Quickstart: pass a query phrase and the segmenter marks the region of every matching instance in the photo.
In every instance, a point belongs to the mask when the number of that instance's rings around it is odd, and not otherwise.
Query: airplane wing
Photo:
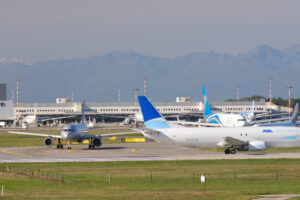
[[[225,137],[225,139],[224,139],[227,144],[231,146],[237,147],[240,146],[244,146],[248,144],[247,142],[237,139],[230,137]]]
[[[84,139],[88,139],[97,138],[100,136],[102,137],[113,136],[123,135],[136,134],[141,132],[136,132],[136,131],[134,132],[127,132],[111,133],[107,134],[91,135],[85,135],[81,136],[83,140]]]
[[[176,124],[189,125],[195,125],[209,127],[222,127],[218,124],[208,123],[197,122],[181,121],[168,121],[168,122]]]
[[[24,132],[12,131],[8,131],[8,133],[18,134],[25,135],[39,136],[44,137],[49,137],[58,138],[62,138],[61,135],[53,135],[49,134],[37,133]]]
[[[41,121],[43,121],[41,122],[47,121],[60,119],[71,118],[76,116],[78,115],[72,115],[70,116],[59,117],[51,118],[42,118],[38,120]]]

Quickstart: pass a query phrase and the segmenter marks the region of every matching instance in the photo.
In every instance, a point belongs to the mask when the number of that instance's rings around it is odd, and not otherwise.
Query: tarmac
[[[73,145],[72,150],[62,149],[57,150],[54,146],[50,148],[45,146],[25,147],[18,147],[0,148],[0,163],[43,162],[95,162],[118,161],[141,161],[164,160],[204,160],[227,159],[268,159],[291,158],[300,158],[300,153],[272,153],[250,152],[239,152],[233,155],[226,155],[222,152],[208,151],[204,151],[197,148],[191,148],[170,144],[164,144],[153,142],[147,142],[145,143],[128,143],[106,144],[93,150],[88,149],[86,145]]]

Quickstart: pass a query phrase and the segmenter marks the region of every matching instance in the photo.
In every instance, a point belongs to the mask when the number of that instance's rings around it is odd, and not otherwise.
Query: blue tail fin
[[[85,100],[83,100],[83,102],[81,104],[81,110],[82,108],[81,112],[82,110],[81,123],[84,124],[85,122]]]
[[[203,100],[204,108],[204,117],[206,118],[212,114],[213,114],[210,108],[207,97],[206,91],[204,86],[203,85],[202,89],[204,101]]]
[[[139,103],[140,105],[144,120],[146,128],[155,130],[157,129],[161,129],[170,128],[170,126],[168,123],[162,116],[154,107],[145,96],[138,96]]]

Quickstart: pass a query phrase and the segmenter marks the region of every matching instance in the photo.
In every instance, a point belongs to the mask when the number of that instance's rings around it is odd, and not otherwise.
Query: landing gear
[[[236,148],[235,150],[234,148],[230,150],[231,155],[232,154],[236,154]]]
[[[95,149],[95,145],[93,145],[89,144],[88,148],[91,149]]]
[[[236,154],[236,149],[234,148],[229,148],[225,150],[224,153],[227,154]]]
[[[61,144],[61,139],[59,137],[58,140],[57,149],[61,149],[59,148],[63,149],[63,144]]]
[[[230,149],[227,149],[223,152],[226,154],[230,154]]]
[[[71,150],[72,149],[69,141],[68,142],[68,148],[66,149]]]

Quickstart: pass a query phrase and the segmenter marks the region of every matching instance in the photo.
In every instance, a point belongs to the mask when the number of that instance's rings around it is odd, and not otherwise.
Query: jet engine
[[[251,141],[248,143],[249,151],[262,151],[266,149],[266,145],[264,141]]]
[[[101,138],[97,137],[98,138],[94,138],[92,141],[92,144],[93,146],[97,146],[98,147],[102,145],[102,141]]]
[[[52,138],[53,137],[48,137],[44,140],[44,144],[49,147],[53,146],[54,142]]]

